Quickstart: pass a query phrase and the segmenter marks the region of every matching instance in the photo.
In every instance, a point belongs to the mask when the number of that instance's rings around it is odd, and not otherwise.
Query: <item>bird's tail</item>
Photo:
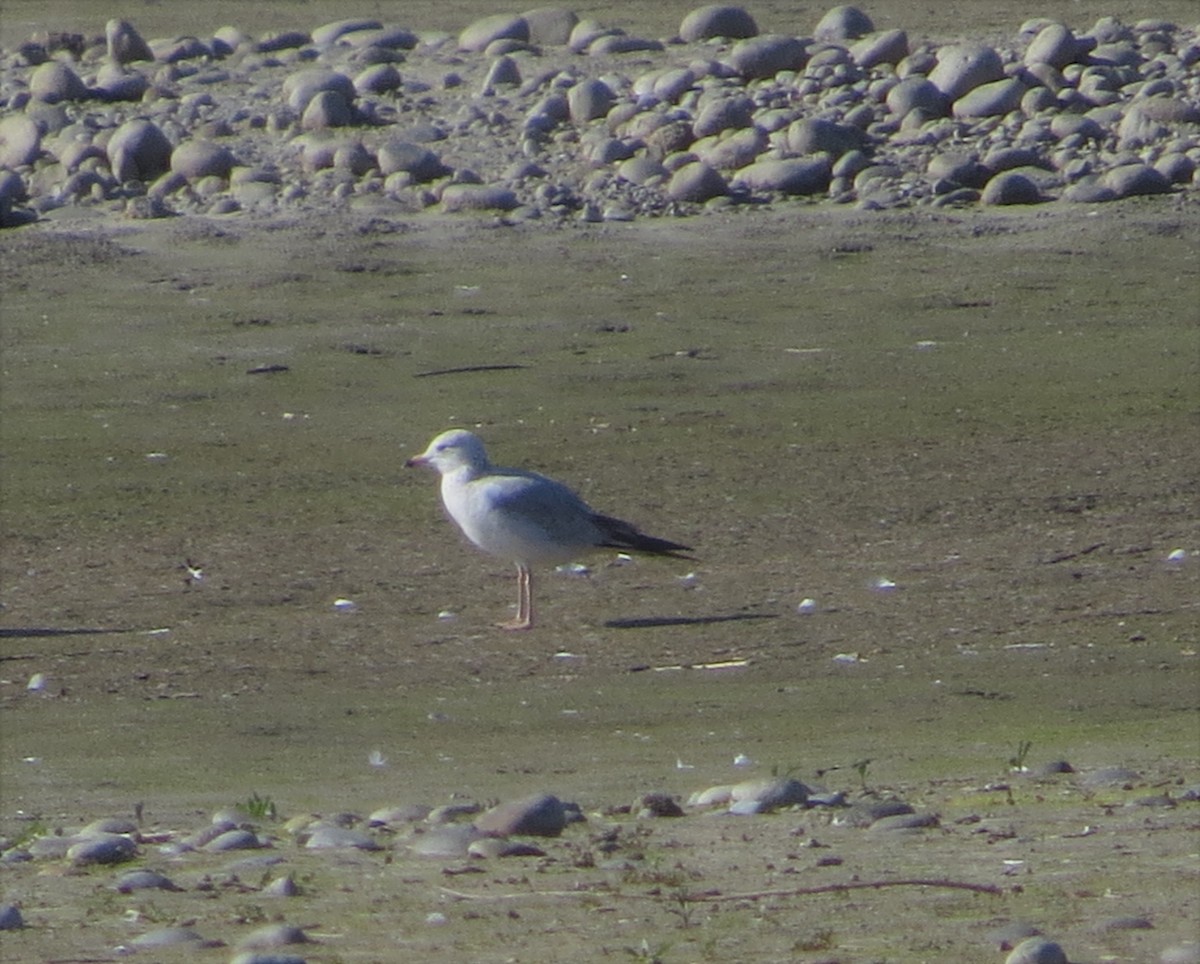
[[[683,554],[692,551],[692,547],[645,534],[629,523],[622,520],[596,514],[592,519],[603,535],[603,541],[599,544],[604,547],[668,556],[673,558],[688,559],[693,558]]]

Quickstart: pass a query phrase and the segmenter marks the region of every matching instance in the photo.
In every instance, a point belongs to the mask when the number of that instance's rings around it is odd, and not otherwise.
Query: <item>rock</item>
[[[496,87],[503,86],[518,87],[522,82],[521,74],[516,61],[511,57],[504,55],[496,58],[492,63],[483,84],[483,90],[490,93],[494,91]]]
[[[729,193],[729,188],[724,178],[710,166],[699,162],[694,162],[683,165],[675,171],[667,185],[666,194],[671,200],[698,203],[703,203]]]
[[[132,859],[136,855],[137,849],[135,842],[128,836],[114,834],[100,833],[88,837],[73,844],[66,850],[66,857],[72,863],[78,866],[93,864],[106,864],[117,863]]]
[[[25,923],[19,907],[11,902],[0,906],[0,931],[18,930],[24,927]]]
[[[1119,197],[1125,197],[1168,193],[1171,189],[1171,182],[1155,168],[1144,164],[1128,164],[1111,169],[1101,179],[1102,185],[1111,189]],[[1094,786],[1094,775],[1089,775],[1089,784]]]
[[[1035,182],[1023,174],[1013,171],[1007,171],[992,177],[983,188],[981,202],[988,205],[1007,205],[1040,203],[1044,199],[1040,190]]]
[[[1117,200],[1118,196],[1114,190],[1096,181],[1083,181],[1070,185],[1063,191],[1061,196],[1062,200],[1075,203],[1100,203]]]
[[[140,101],[151,85],[146,77],[134,71],[130,71],[115,63],[103,64],[96,76],[93,92],[106,102]]]
[[[766,149],[768,141],[767,134],[758,127],[747,127],[728,135],[697,141],[693,146],[693,150],[700,160],[719,170],[735,170],[749,165]]]
[[[149,182],[171,169],[172,145],[162,131],[151,121],[139,118],[125,122],[113,134],[106,146],[110,169],[121,182],[133,180]]]
[[[489,859],[509,857],[542,857],[546,855],[545,851],[529,843],[492,837],[489,837],[472,842],[468,847],[467,852],[468,856],[483,859]]]
[[[901,832],[924,829],[937,826],[939,822],[937,815],[912,813],[910,814],[898,814],[882,817],[870,824],[867,829],[871,832]]]
[[[1069,64],[1082,62],[1091,48],[1095,46],[1094,40],[1081,40],[1076,38],[1069,28],[1059,23],[1050,23],[1041,29],[1026,49],[1023,60],[1026,65],[1047,64],[1060,70]]]
[[[734,182],[734,187],[743,187],[752,191],[766,191],[789,195],[811,195],[823,193],[829,188],[831,177],[831,165],[827,157],[810,158],[769,159],[757,161],[739,172]]]
[[[523,42],[529,42],[529,24],[523,17],[505,14],[495,14],[476,21],[463,30],[458,39],[458,49],[468,52],[482,52],[492,43],[497,40],[508,39]]]
[[[417,855],[444,859],[466,857],[471,844],[489,835],[469,824],[439,826],[410,838],[407,842],[408,849]]]
[[[270,924],[256,929],[241,939],[238,943],[239,947],[245,949],[263,949],[309,943],[311,942],[302,929],[293,925],[281,924]]]
[[[318,46],[328,46],[336,42],[347,34],[362,31],[377,31],[382,29],[383,25],[379,20],[367,18],[351,18],[336,21],[323,25],[313,30],[311,34],[311,42]]]
[[[808,789],[803,783],[792,778],[753,780],[734,785],[731,792],[732,802],[729,812],[748,813],[767,813],[780,808],[790,806],[802,806],[807,802]]]
[[[245,849],[255,849],[264,845],[254,832],[246,829],[234,828],[219,834],[203,845],[203,849],[210,852],[224,852]]]
[[[1181,152],[1173,152],[1162,155],[1154,164],[1154,168],[1167,179],[1170,184],[1189,184],[1195,180],[1196,164],[1191,157]]]
[[[940,48],[937,54],[937,63],[927,78],[951,100],[955,101],[980,85],[1004,80],[1003,63],[998,53],[990,46],[975,44],[959,44]]]
[[[847,152],[861,148],[865,142],[865,135],[860,129],[819,118],[808,118],[796,122],[788,127],[785,137],[786,147],[791,153],[803,155],[822,153],[828,153],[836,159]]]
[[[1005,958],[1005,964],[1069,964],[1066,954],[1057,943],[1038,937],[1033,937],[1022,942]]]
[[[1164,137],[1167,133],[1164,125],[1144,110],[1140,104],[1135,104],[1126,111],[1117,129],[1117,136],[1120,150],[1128,150],[1143,147],[1153,143]]]
[[[874,31],[874,24],[869,16],[857,8],[849,5],[840,5],[829,10],[821,19],[814,30],[814,38],[819,41],[838,42],[856,39]]]
[[[269,33],[259,40],[254,46],[255,51],[261,53],[271,53],[303,47],[311,42],[311,37],[307,32],[293,30]]]
[[[402,85],[402,76],[399,70],[391,63],[373,64],[361,72],[353,79],[354,90],[360,95],[369,93],[380,94],[398,90]]]
[[[906,31],[899,29],[893,29],[871,36],[866,37],[850,47],[850,55],[854,63],[859,67],[866,70],[885,64],[897,65],[909,54],[909,43]]]
[[[260,953],[253,951],[243,951],[234,955],[230,960],[230,964],[307,964],[306,959],[297,955],[270,953]]]
[[[9,114],[0,119],[0,167],[11,168],[21,167],[32,163],[39,156],[41,149],[41,133],[36,123],[24,114]]]
[[[426,819],[431,811],[431,807],[421,804],[411,804],[398,806],[383,807],[371,813],[367,819],[369,826],[393,826],[416,823]]]
[[[952,113],[955,118],[970,118],[1000,116],[1019,109],[1026,88],[1019,80],[1012,78],[979,85],[953,102]]]
[[[528,32],[528,39],[530,43],[541,45],[561,46],[567,44],[570,38],[571,32],[578,23],[578,16],[569,9],[557,7],[541,7],[524,12],[519,16],[526,21]]]
[[[512,835],[545,836],[553,837],[560,835],[567,821],[564,805],[558,798],[550,794],[538,794],[533,796],[497,805],[475,819],[474,824],[477,829],[485,833],[507,836]]]
[[[896,815],[912,814],[914,811],[911,805],[901,800],[885,800],[873,802],[864,802],[855,804],[842,813],[834,816],[832,823],[836,826],[849,826],[859,828],[867,828],[879,820]]]
[[[49,61],[37,67],[29,77],[29,92],[34,99],[51,104],[66,101],[77,101],[85,99],[89,96],[87,87],[76,73],[67,65],[58,61]]]
[[[153,61],[155,57],[150,47],[130,22],[119,19],[110,19],[106,25],[106,42],[108,59],[115,64],[126,64],[138,61]]]
[[[382,845],[370,834],[350,828],[335,826],[320,826],[314,830],[305,843],[305,849],[354,849],[366,851],[375,851],[383,849]]]
[[[767,79],[782,71],[801,71],[809,58],[803,42],[796,37],[766,34],[739,41],[730,51],[727,56],[728,67],[744,80]]]
[[[693,133],[695,137],[700,138],[739,128],[748,128],[753,124],[754,104],[750,98],[739,95],[732,95],[709,100],[700,110],[693,124]]]
[[[642,795],[630,808],[631,812],[639,818],[658,817],[684,817],[684,812],[675,797],[667,793],[661,792],[653,792]]]
[[[181,927],[164,927],[147,932],[132,939],[128,944],[137,949],[176,947],[189,946],[197,948],[219,946],[219,942],[205,940],[200,934],[191,928]]]
[[[129,871],[119,876],[114,883],[114,887],[118,892],[127,894],[138,890],[155,889],[178,892],[184,890],[167,877],[159,872],[147,869],[138,869]]]
[[[679,36],[685,43],[694,43],[714,38],[744,39],[756,36],[758,32],[757,24],[749,12],[740,7],[715,4],[711,4],[694,9],[684,16],[679,28]]]
[[[406,172],[415,183],[423,183],[434,180],[445,175],[448,171],[438,156],[432,151],[419,145],[400,139],[394,139],[383,143],[378,152],[378,162],[380,171],[385,177],[397,172]]]
[[[295,72],[284,79],[282,86],[282,93],[289,107],[297,111],[303,111],[314,97],[323,92],[334,92],[340,95],[347,104],[353,104],[357,93],[353,82],[350,77],[340,72],[321,68],[312,68]]]
[[[355,115],[351,106],[340,92],[329,90],[322,90],[315,95],[304,109],[300,125],[303,130],[312,131],[349,126],[355,122]]]
[[[1191,941],[1162,950],[1159,959],[1160,964],[1200,964],[1200,942]]]
[[[171,154],[170,169],[186,178],[191,182],[210,176],[228,178],[235,161],[231,152],[223,146],[204,140],[191,140],[180,144]]]
[[[913,76],[902,80],[891,88],[886,95],[886,105],[889,111],[898,117],[905,117],[911,110],[920,109],[930,117],[946,116],[949,112],[951,101],[941,90],[925,77]]]
[[[583,124],[605,116],[613,106],[615,95],[611,88],[600,79],[586,79],[572,86],[566,93],[570,119],[577,124]]]

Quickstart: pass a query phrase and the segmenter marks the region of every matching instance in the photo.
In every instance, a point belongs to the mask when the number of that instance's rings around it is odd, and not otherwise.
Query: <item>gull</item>
[[[527,630],[533,627],[532,568],[535,564],[561,564],[577,558],[580,553],[606,547],[680,558],[690,547],[642,533],[630,523],[597,513],[565,485],[532,471],[495,467],[490,463],[482,440],[467,430],[451,430],[434,437],[425,452],[406,461],[406,467],[430,466],[441,474],[441,496],[447,513],[472,543],[484,551],[513,562],[517,568],[518,602],[516,619],[499,625],[508,630]]]

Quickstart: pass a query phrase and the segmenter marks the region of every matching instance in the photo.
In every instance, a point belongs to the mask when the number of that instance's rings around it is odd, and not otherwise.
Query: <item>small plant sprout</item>
[[[855,762],[850,766],[859,776],[862,789],[865,793],[867,790],[867,772],[873,759],[865,758]]]
[[[257,792],[253,792],[245,802],[239,805],[240,809],[253,819],[275,821],[278,817],[278,812],[274,801],[269,797],[260,796]]]
[[[1016,753],[1010,758],[1008,762],[1010,769],[1014,772],[1027,772],[1027,767],[1025,761],[1029,752],[1033,745],[1032,741],[1024,740],[1019,741]]]

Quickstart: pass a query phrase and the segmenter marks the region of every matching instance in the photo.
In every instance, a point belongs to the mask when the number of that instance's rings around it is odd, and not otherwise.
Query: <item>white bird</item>
[[[575,559],[582,553],[603,547],[684,558],[677,554],[691,550],[688,546],[644,534],[628,522],[597,513],[565,485],[534,472],[491,466],[481,439],[466,430],[450,430],[435,437],[425,452],[406,461],[408,467],[428,465],[440,472],[442,501],[451,518],[474,545],[489,553],[512,561],[517,566],[518,602],[516,619],[500,625],[507,630],[527,630],[534,625],[531,567],[536,564],[561,564]]]

